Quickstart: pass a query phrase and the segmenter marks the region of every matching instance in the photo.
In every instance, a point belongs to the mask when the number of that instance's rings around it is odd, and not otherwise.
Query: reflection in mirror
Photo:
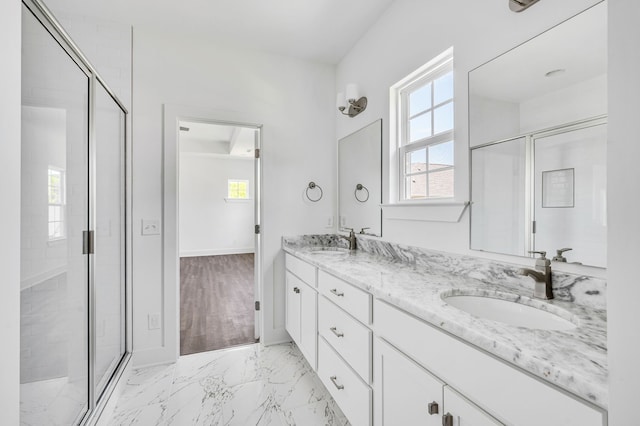
[[[602,267],[606,267],[606,123],[591,122],[589,126],[556,132],[533,139],[535,164],[534,181],[534,219],[537,224],[534,243],[535,250],[545,250],[555,257],[557,249],[568,248],[573,249],[563,254],[567,261]]]
[[[512,141],[490,145],[483,148],[472,150],[472,204],[471,249],[506,253],[524,256],[529,248],[529,241],[527,237],[525,188],[526,182],[525,138],[517,138]]]
[[[358,232],[378,236],[382,236],[381,186],[382,182],[381,171],[382,120],[377,120],[371,124],[340,140],[338,146],[339,230],[345,231],[351,228]]]
[[[606,178],[607,50],[606,4],[602,2],[470,72],[469,77],[469,100],[472,194],[470,245],[472,249],[524,256],[531,250],[547,251],[553,260],[602,267],[606,267]]]

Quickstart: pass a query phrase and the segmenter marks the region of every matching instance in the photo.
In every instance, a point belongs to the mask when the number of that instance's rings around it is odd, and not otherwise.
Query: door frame
[[[164,104],[163,109],[162,208],[162,313],[163,337],[162,358],[176,361],[180,355],[180,293],[179,238],[179,122],[186,121],[251,128],[258,130],[256,140],[256,149],[262,150],[263,126],[237,113],[207,108]],[[261,155],[254,160],[254,219],[255,225],[262,227],[262,180]],[[262,304],[263,286],[262,273],[262,241],[261,234],[256,234],[255,242],[254,279],[254,299]],[[263,334],[262,306],[255,314],[255,337],[260,338]]]

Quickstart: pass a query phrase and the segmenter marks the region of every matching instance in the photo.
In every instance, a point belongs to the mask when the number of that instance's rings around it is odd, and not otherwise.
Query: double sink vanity
[[[374,122],[338,141],[338,231],[351,231],[350,238],[338,235],[317,235],[282,238],[286,259],[286,329],[353,426],[439,425],[448,426],[514,425],[519,426],[607,426],[606,283],[602,279],[559,271],[594,271],[590,267],[605,268],[607,256],[606,172],[607,106],[606,2],[601,2],[469,72],[469,131],[468,150],[471,167],[469,201],[460,198],[432,201],[409,194],[401,197],[382,192],[382,119]],[[520,257],[530,265],[532,254],[548,252],[553,259],[537,258],[535,269],[389,243],[380,239],[387,219],[407,220],[401,225],[410,230],[411,220],[460,222],[464,209],[451,218],[429,213],[431,209],[448,205],[469,207],[469,249]],[[439,142],[424,139],[413,144],[436,149]],[[456,150],[467,148],[466,141],[455,140]],[[422,212],[396,215],[401,209]],[[417,167],[440,166],[422,161]],[[413,158],[408,150],[402,161]]]
[[[519,425],[603,426],[607,424],[607,376],[605,282],[597,278],[553,272],[554,299],[547,301],[532,298],[534,281],[520,274],[517,265],[500,264],[482,259],[398,245],[359,235],[357,250],[348,250],[345,240],[336,235],[283,237],[283,248],[286,253],[286,328],[352,425],[443,425],[448,426]]]

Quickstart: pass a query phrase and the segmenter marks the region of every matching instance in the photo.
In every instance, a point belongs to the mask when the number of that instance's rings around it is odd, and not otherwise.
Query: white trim
[[[239,248],[211,249],[195,250],[180,251],[179,256],[182,257],[191,257],[210,256],[223,255],[242,254],[255,253],[255,247],[251,246],[253,247]]]
[[[389,164],[389,180],[390,186],[388,202],[401,204],[415,202],[410,199],[405,198],[405,180],[408,175],[405,171],[405,156],[406,152],[438,144],[449,140],[454,141],[454,157],[455,155],[455,126],[450,130],[438,133],[416,141],[404,143],[408,131],[407,124],[409,120],[408,111],[408,96],[413,90],[446,74],[453,71],[453,46],[446,50],[395,84],[390,87],[390,125]],[[447,100],[436,105],[432,102],[432,106],[427,110],[431,112],[431,127],[433,132],[434,121],[433,112],[439,106],[449,103],[455,104],[455,87],[452,100]],[[432,172],[426,171],[425,175],[429,176]],[[455,163],[451,168],[455,172]],[[413,117],[418,116],[423,113],[417,113]],[[402,112],[407,111],[406,117]],[[451,198],[455,197],[455,190]],[[425,200],[420,198],[419,203]],[[431,94],[433,99],[433,89]],[[427,163],[429,162],[427,153]]]
[[[244,113],[199,107],[163,104],[162,206],[162,267],[161,306],[163,322],[162,327],[162,342],[160,346],[136,351],[135,366],[175,362],[179,356],[179,305],[180,301],[179,290],[179,248],[178,231],[179,227],[178,204],[178,190],[179,168],[178,133],[179,121],[183,120],[217,124],[224,124],[255,128],[259,131],[262,138],[262,125],[253,120]],[[256,263],[261,267],[256,269],[256,279],[260,290],[260,300],[269,300],[269,294],[265,295],[263,286],[262,265],[262,240],[258,237],[256,245]],[[273,327],[273,319],[265,315],[266,310],[262,308],[259,327],[260,336],[265,337],[265,328],[269,328],[270,334]],[[261,215],[253,220],[258,224],[263,224]],[[262,185],[261,175],[258,184]],[[257,186],[254,193],[259,194]],[[263,202],[258,198],[257,203]]]
[[[459,222],[468,206],[469,202],[445,202],[439,203],[438,202],[425,204],[394,204],[382,205],[385,220],[399,220],[410,221],[433,222],[442,222],[455,223]]]

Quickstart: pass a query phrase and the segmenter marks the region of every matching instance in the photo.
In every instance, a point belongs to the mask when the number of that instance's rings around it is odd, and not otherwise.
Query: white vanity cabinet
[[[521,370],[470,344],[384,301],[376,299],[369,293],[323,270],[287,254],[286,259],[286,328],[327,389],[353,426],[394,426],[398,425],[453,426],[607,426],[606,412]]]
[[[523,426],[606,426],[606,413],[583,402],[563,391],[559,390],[504,362],[440,330],[429,324],[386,303],[375,299],[374,304],[374,318],[376,336],[388,342],[408,357],[445,383],[444,414],[450,413],[455,420],[448,425],[465,425],[463,413],[473,412],[470,418],[480,416],[484,423],[470,422],[474,425],[499,424]],[[457,414],[447,403],[446,393],[449,385],[473,402]],[[376,400],[385,395],[385,384],[377,382],[379,375],[374,373]],[[394,395],[398,399],[410,398],[410,391]],[[482,411],[473,409],[473,403],[488,413],[481,417]],[[455,405],[462,406],[465,399],[458,398]],[[382,406],[376,404],[376,411],[385,406],[382,400]],[[460,416],[459,423],[455,423],[456,416]],[[378,359],[377,351],[373,356]]]
[[[374,422],[375,426],[413,425],[436,426],[498,426],[502,424],[460,395],[417,363],[383,340],[376,337],[374,352],[374,372],[375,376],[374,403]]]
[[[318,270],[318,287],[320,295],[318,301],[318,328],[319,334],[318,375],[353,426],[370,426],[372,422],[372,406],[373,392],[371,387],[372,379],[372,347],[373,333],[369,327],[372,319],[372,295],[326,272]]]
[[[444,410],[444,416],[442,424],[448,426],[488,426],[503,425],[457,392],[448,386],[444,386],[443,390]]]
[[[317,370],[317,307],[316,272],[315,267],[287,254],[286,259],[286,296],[285,303],[286,307],[285,322],[285,328],[299,348],[313,369]],[[304,281],[300,276],[305,277]]]

